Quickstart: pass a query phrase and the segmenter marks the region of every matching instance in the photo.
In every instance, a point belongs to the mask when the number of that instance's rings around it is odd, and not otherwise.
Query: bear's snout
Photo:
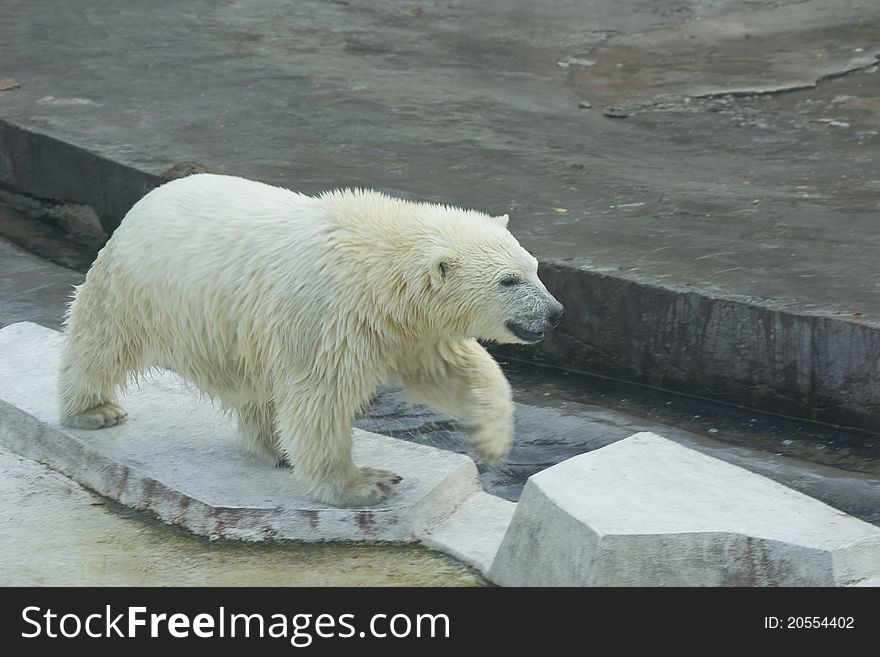
[[[564,316],[564,307],[558,301],[554,301],[548,308],[546,319],[546,322],[550,329],[557,327]]]

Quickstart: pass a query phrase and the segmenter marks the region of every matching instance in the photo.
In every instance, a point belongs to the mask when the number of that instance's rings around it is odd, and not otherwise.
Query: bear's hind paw
[[[389,495],[393,491],[393,486],[402,481],[402,477],[392,472],[368,467],[364,467],[360,469],[365,479],[365,484],[377,486],[383,494],[383,498]]]
[[[67,416],[61,419],[61,424],[70,428],[94,430],[113,426],[124,423],[128,415],[127,411],[117,404],[109,401],[101,404],[100,405],[73,416]]]
[[[356,477],[344,487],[334,487],[329,490],[320,488],[312,493],[320,500],[337,506],[350,507],[357,507],[375,505],[388,497],[392,494],[395,485],[402,481],[402,477],[392,472],[375,468],[363,467],[356,470]]]

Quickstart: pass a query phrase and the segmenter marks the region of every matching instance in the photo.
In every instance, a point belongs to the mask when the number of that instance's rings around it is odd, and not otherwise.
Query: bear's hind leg
[[[287,459],[279,447],[275,430],[275,413],[273,404],[252,402],[242,405],[237,411],[238,429],[249,452],[260,460],[277,467],[289,466]]]
[[[325,398],[309,398],[309,394],[295,395],[278,406],[279,445],[284,453],[292,460],[295,478],[304,485],[313,497],[321,502],[344,507],[355,507],[373,505],[388,497],[402,478],[392,472],[375,468],[356,466],[352,459],[352,413],[336,408]]]
[[[62,361],[58,384],[61,423],[68,427],[82,429],[99,429],[123,423],[127,417],[127,412],[119,404],[116,397],[116,390],[123,386],[129,371],[110,348],[104,349],[99,348],[87,349],[89,356],[83,356],[83,348],[77,336],[70,336]]]
[[[68,333],[58,378],[59,407],[61,423],[66,426],[82,429],[98,429],[116,425],[125,421],[128,413],[118,404],[116,392],[123,387],[130,375],[139,370],[143,356],[141,341],[130,326],[131,320],[126,314],[126,308],[116,306],[116,295],[111,289],[104,263],[105,256],[102,252],[87,276],[86,282],[78,288],[65,322]]]

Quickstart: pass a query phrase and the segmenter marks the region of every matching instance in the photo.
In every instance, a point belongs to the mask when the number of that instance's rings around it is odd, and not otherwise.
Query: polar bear
[[[233,176],[196,174],[164,184],[137,201],[98,256],[82,284],[75,291],[65,318],[67,337],[59,378],[61,422],[69,427],[95,429],[122,423],[127,415],[116,394],[152,366],[171,369],[235,413],[241,436],[252,453],[274,464],[291,463],[294,475],[317,500],[337,506],[371,506],[388,496],[401,477],[384,470],[356,467],[351,458],[351,423],[382,381],[401,380],[410,401],[420,401],[467,424],[475,451],[487,460],[501,459],[510,447],[513,430],[513,395],[500,367],[477,340],[533,344],[560,321],[564,310],[537,277],[537,262],[506,229],[508,219],[436,204],[409,202],[366,190],[333,191],[314,197]]]

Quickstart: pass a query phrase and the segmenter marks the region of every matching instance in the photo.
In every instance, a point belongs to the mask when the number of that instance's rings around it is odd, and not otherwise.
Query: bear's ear
[[[430,279],[433,286],[438,288],[447,279],[451,271],[458,266],[458,258],[449,254],[443,254],[435,257],[432,261],[430,271]]]
[[[496,217],[491,217],[492,220],[500,224],[501,226],[506,228],[508,226],[509,218],[508,214],[504,214]]]

